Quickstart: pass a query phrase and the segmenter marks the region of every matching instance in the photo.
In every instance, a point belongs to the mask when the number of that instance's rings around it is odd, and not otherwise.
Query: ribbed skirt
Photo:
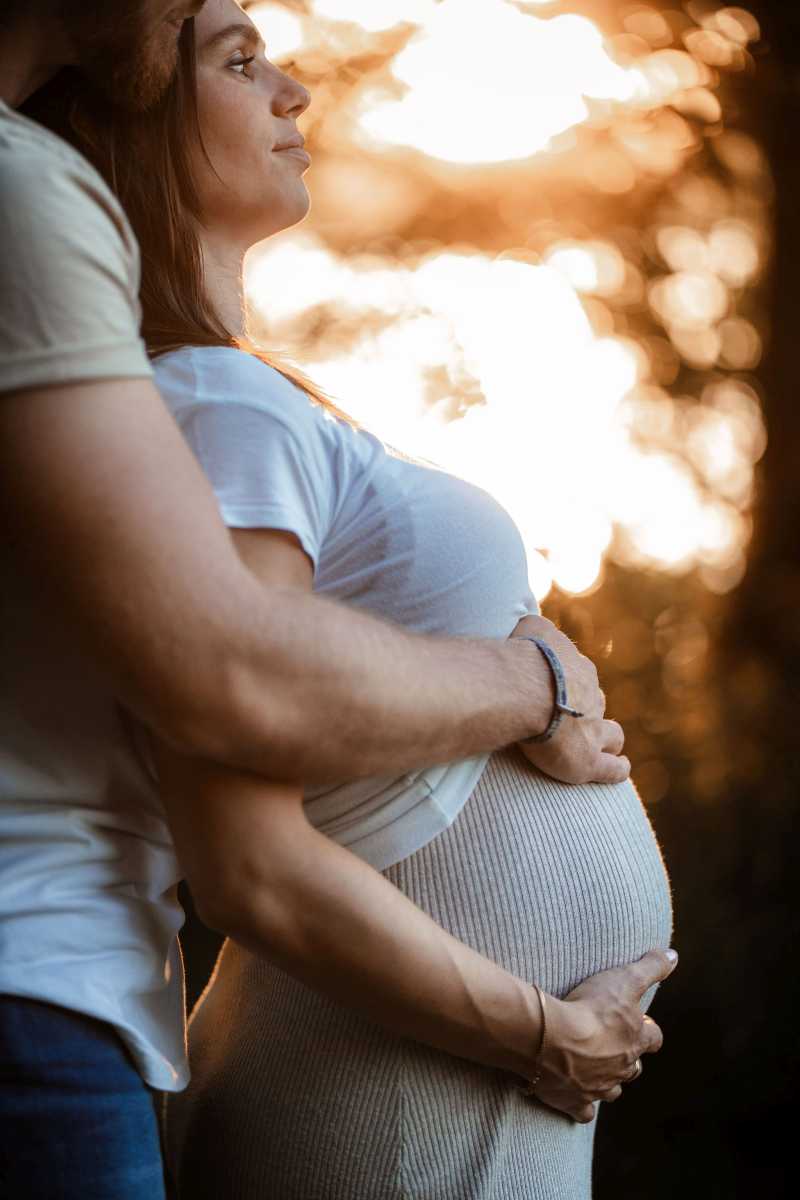
[[[225,947],[214,980],[190,1026],[191,1085],[168,1100],[167,1149],[182,1200],[586,1200],[590,1196],[594,1124],[579,1125],[518,1093],[509,1077],[394,1036],[319,995],[230,941]],[[384,872],[389,880],[451,933],[518,975],[562,996],[589,975],[668,945],[672,928],[669,886],[655,838],[633,785],[575,787],[558,784],[534,771],[514,750],[496,753],[456,822],[426,847]]]

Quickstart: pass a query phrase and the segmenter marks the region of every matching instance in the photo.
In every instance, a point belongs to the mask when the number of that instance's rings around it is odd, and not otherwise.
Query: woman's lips
[[[299,146],[291,146],[281,149],[275,149],[272,153],[297,157],[308,165],[311,163],[311,157],[305,149]]]

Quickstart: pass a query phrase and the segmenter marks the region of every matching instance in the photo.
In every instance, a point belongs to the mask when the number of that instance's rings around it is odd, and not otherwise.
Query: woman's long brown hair
[[[237,340],[214,310],[205,291],[200,238],[201,216],[191,160],[198,150],[205,154],[198,116],[194,20],[185,21],[179,43],[179,62],[175,78],[158,106],[145,114],[129,113],[113,107],[76,71],[67,68],[28,102],[23,111],[69,141],[95,166],[122,204],[139,243],[141,258],[142,335],[151,357],[187,346],[234,346],[258,356],[334,414],[356,426],[306,375],[277,355]]]

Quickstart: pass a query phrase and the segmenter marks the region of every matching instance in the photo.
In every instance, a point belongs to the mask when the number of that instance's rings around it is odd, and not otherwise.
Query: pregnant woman
[[[272,805],[262,803],[264,783],[185,761],[156,747],[156,764],[181,859],[206,919],[233,934],[190,1027],[191,1085],[168,1103],[167,1149],[181,1198],[217,1200],[585,1200],[590,1194],[596,1096],[616,1100],[620,1081],[637,1077],[641,1061],[621,1065],[611,1050],[590,1088],[579,1042],[596,1045],[605,1020],[591,1004],[601,988],[608,1012],[635,1025],[671,960],[652,951],[669,946],[671,918],[668,882],[652,830],[631,782],[583,785],[559,782],[557,738],[552,749],[520,747],[405,775],[300,790],[276,782]],[[435,468],[396,455],[344,417],[307,382],[236,346],[242,334],[241,261],[249,245],[301,220],[309,205],[302,176],[309,161],[294,123],[308,105],[307,92],[268,62],[256,31],[233,0],[208,0],[191,39],[184,39],[184,71],[160,114],[140,121],[129,137],[167,138],[184,209],[165,211],[171,193],[164,179],[164,209],[142,201],[160,186],[131,141],[122,196],[142,246],[144,326],[162,393],[215,488],[222,513],[254,572],[288,588],[310,588],[421,632],[504,638],[540,629],[521,540],[512,520],[486,493]],[[299,958],[281,960],[281,924],[270,908],[269,895],[314,887],[312,860],[301,883],[276,872],[267,887],[257,853],[247,853],[248,829],[272,839],[272,864],[288,861],[304,821],[386,876],[398,891],[398,945],[402,938],[403,894],[465,944],[534,986],[541,1079],[524,1092],[507,1072],[461,1058],[386,1031],[388,998],[368,995],[357,975],[340,982],[338,1003],[315,990],[325,937],[310,935]],[[202,145],[194,140],[191,120],[195,65]],[[102,134],[86,126],[87,147],[103,162]],[[423,962],[419,979],[398,979],[397,990],[411,993],[425,985]],[[659,1039],[644,1022],[640,1049],[656,1049]],[[258,914],[246,898],[267,896]],[[272,949],[255,931],[271,929]]]

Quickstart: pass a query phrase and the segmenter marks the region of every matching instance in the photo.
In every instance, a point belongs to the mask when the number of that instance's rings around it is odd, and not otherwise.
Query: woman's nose
[[[296,119],[308,108],[311,102],[311,96],[308,90],[301,84],[280,70],[280,80],[273,99],[273,112],[279,116],[290,116]]]

